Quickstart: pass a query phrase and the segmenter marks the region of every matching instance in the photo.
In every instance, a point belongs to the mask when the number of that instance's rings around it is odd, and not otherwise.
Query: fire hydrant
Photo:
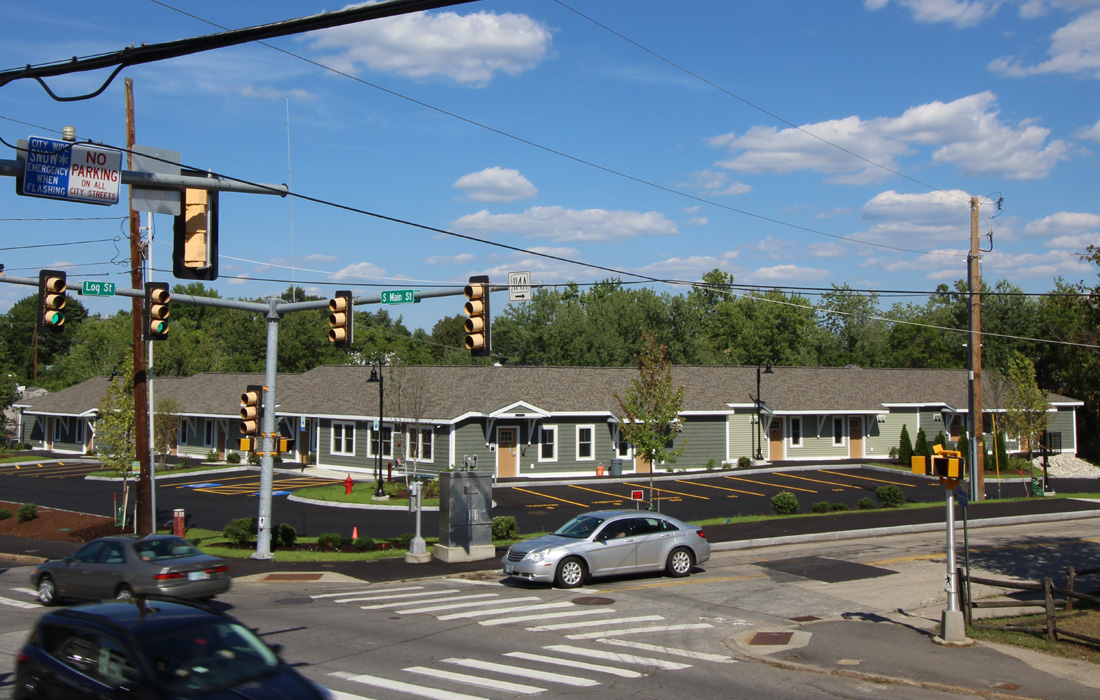
[[[352,494],[353,481],[349,473],[344,482],[345,490],[345,494]]]

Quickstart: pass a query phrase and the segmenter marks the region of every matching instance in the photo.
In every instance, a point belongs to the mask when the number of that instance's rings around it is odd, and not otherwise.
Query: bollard
[[[351,494],[353,486],[353,481],[349,474],[344,482],[345,488],[345,494]]]
[[[184,509],[173,509],[173,535],[180,537],[185,537],[185,513]]]

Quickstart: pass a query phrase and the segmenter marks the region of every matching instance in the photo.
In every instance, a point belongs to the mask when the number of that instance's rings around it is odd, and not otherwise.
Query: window
[[[408,430],[407,442],[408,440],[407,457],[409,460],[432,461],[434,432],[431,428],[420,429],[412,428]]]
[[[53,441],[58,442],[62,441],[63,435],[64,421],[59,417],[53,419]]]
[[[370,439],[371,452],[370,456],[377,456],[379,452],[378,449],[378,439],[381,438],[381,456],[384,458],[392,458],[393,454],[393,429],[389,426],[383,426],[376,432],[371,430],[371,441]]]
[[[334,455],[347,455],[354,456],[355,452],[355,428],[354,423],[342,422],[332,422],[331,433],[330,452]]]
[[[576,455],[577,461],[590,461],[595,459],[593,439],[594,433],[594,426],[577,426],[576,432],[577,438]]]
[[[540,426],[539,453],[539,461],[557,461],[557,426]]]
[[[177,444],[183,445],[188,443],[188,420],[185,418],[181,418],[179,422],[179,427],[177,440]]]
[[[75,426],[75,431],[74,442],[82,445],[85,441],[85,421],[82,419],[77,419]]]
[[[793,416],[790,420],[790,443],[792,447],[802,447],[802,440],[801,419]]]
[[[834,417],[833,422],[833,446],[844,446],[844,419],[840,417]]]
[[[204,438],[203,445],[207,447],[213,446],[214,442],[214,421],[210,419],[203,419],[204,427]]]

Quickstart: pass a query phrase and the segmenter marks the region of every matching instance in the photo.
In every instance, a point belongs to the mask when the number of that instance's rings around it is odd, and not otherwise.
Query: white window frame
[[[376,433],[372,425],[369,431],[368,456],[378,458],[375,449],[376,444],[381,437],[381,444],[380,449],[382,453],[382,459],[393,459],[393,453],[394,429],[393,425],[382,424]],[[387,430],[389,434],[388,441],[386,437]]]
[[[633,460],[635,456],[635,449],[633,444],[627,441],[620,430],[616,432],[615,449],[616,458],[627,460]],[[627,446],[625,452],[623,450],[623,445]]]
[[[577,425],[575,432],[576,441],[575,448],[575,453],[576,461],[580,462],[589,461],[596,461],[595,425],[587,424],[585,425]],[[581,456],[581,448],[582,444],[588,444],[590,456]],[[584,430],[589,430],[589,438],[586,443],[582,443],[581,434]]]
[[[188,444],[188,419],[185,417],[181,417],[177,438],[177,445],[184,445]]]
[[[434,429],[430,427],[426,428],[409,427],[406,432],[406,459],[410,461],[426,462],[429,463],[433,462],[434,452]],[[426,445],[428,454],[424,457],[424,449]]]
[[[332,421],[330,425],[330,454],[337,456],[355,456],[356,427],[354,422],[344,421]],[[346,448],[346,444],[348,440],[348,432],[350,429],[351,449],[349,452]],[[339,425],[340,438],[337,440],[337,428]]]
[[[803,438],[802,421],[801,417],[791,416],[788,421],[789,429],[790,433],[789,438],[789,443],[792,448],[801,448],[803,445]]]
[[[63,423],[68,422],[63,418],[59,416],[54,418],[53,423],[53,431],[52,442],[63,442],[64,429]]]
[[[559,429],[557,425],[544,425],[539,428],[540,429],[538,444],[538,462],[558,462]],[[549,444],[552,454],[548,458],[544,454],[544,448],[547,444],[546,436],[552,436],[551,440]]]
[[[203,418],[203,447],[213,447],[215,430],[214,428],[215,424],[213,419],[207,418]]]
[[[834,447],[843,447],[846,443],[846,427],[847,419],[844,417],[834,416],[833,421],[833,426],[832,443]],[[838,421],[839,423],[839,432],[838,429]]]
[[[85,422],[83,419],[77,418],[74,427],[74,443],[83,445],[85,441]]]

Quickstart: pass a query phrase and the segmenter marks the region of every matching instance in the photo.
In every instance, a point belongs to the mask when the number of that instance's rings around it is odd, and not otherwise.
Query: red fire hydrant
[[[349,473],[344,482],[345,490],[345,494],[352,494],[353,481]]]

